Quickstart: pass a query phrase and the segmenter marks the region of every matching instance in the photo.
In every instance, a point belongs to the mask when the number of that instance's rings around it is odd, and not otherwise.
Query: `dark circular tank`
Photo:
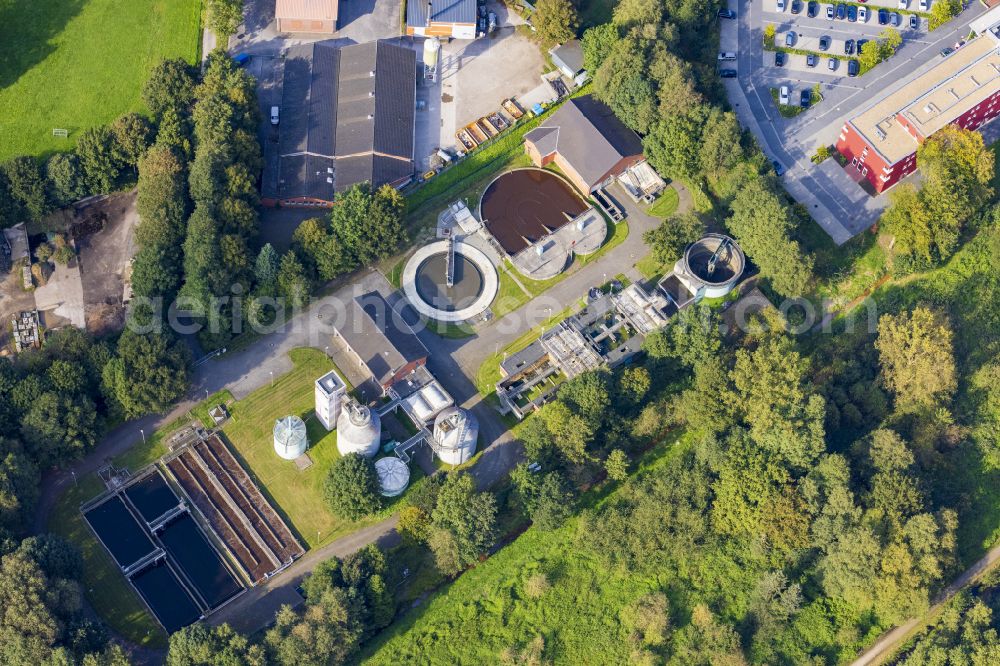
[[[745,265],[745,258],[742,251],[732,238],[718,234],[711,234],[690,245],[685,254],[685,262],[690,273],[705,283],[711,285],[720,285],[728,283],[741,275]]]
[[[455,261],[454,286],[448,288],[446,276],[447,254],[442,252],[430,256],[419,265],[416,272],[415,286],[420,298],[435,308],[447,312],[457,311],[469,306],[481,295],[484,287],[484,278],[478,267],[460,252],[456,252]]]

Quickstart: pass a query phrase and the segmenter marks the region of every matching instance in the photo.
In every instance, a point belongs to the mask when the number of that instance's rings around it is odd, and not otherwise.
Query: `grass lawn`
[[[83,129],[109,122],[123,113],[143,109],[139,91],[149,71],[162,58],[182,57],[196,63],[200,46],[201,0],[0,0],[0,25],[5,25],[0,43],[0,149],[0,160],[22,154],[40,155],[70,149]],[[69,139],[52,137],[52,128],[69,129]]]
[[[651,216],[663,219],[667,218],[675,212],[679,203],[679,196],[676,189],[668,186],[661,196],[648,207],[647,213]]]
[[[79,505],[104,491],[104,485],[95,474],[80,479],[78,484],[70,487],[60,499],[51,515],[48,527],[50,531],[70,541],[80,549],[84,563],[82,581],[86,598],[103,620],[116,632],[133,643],[149,648],[165,648],[167,643],[166,635],[147,610],[104,548],[94,536],[79,510]]]

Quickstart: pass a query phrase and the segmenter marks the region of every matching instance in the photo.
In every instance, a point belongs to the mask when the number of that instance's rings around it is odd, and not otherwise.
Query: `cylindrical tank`
[[[341,455],[346,455],[354,453],[370,458],[375,456],[379,449],[381,437],[381,425],[379,417],[367,407],[352,400],[345,404],[337,421],[337,448]]]
[[[432,69],[436,68],[441,46],[440,42],[435,38],[427,38],[424,43],[423,52],[423,60],[426,67]]]
[[[387,456],[376,461],[374,466],[378,477],[381,495],[388,497],[394,497],[400,495],[408,486],[410,475],[408,466],[401,460],[393,456]]]
[[[476,451],[478,436],[478,423],[474,415],[464,409],[456,407],[451,407],[441,412],[436,418],[433,433],[435,444],[433,448],[438,456],[443,462],[454,465],[462,464],[470,459]]]
[[[277,420],[273,430],[273,439],[275,452],[282,458],[288,460],[293,460],[305,453],[308,447],[307,431],[304,422],[298,416],[290,415]]]
[[[687,247],[684,257],[684,270],[704,286],[697,295],[701,298],[715,298],[727,295],[738,281],[745,268],[745,256],[741,249],[732,238],[719,234],[709,234]]]

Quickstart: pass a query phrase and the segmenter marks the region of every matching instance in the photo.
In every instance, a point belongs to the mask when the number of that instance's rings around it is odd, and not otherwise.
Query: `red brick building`
[[[869,182],[877,192],[883,192],[916,170],[916,150],[920,143],[946,125],[954,124],[967,129],[977,129],[1000,114],[1000,56],[997,38],[990,32],[973,40],[897,90],[886,95],[844,124],[836,145],[837,149],[849,162],[847,169],[856,171]]]

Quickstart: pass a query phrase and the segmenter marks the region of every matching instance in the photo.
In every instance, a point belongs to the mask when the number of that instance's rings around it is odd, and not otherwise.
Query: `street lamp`
[[[147,443],[146,442],[144,431],[141,427],[140,429],[140,433],[142,437],[143,444]]]
[[[271,382],[271,387],[275,386],[274,385],[273,371],[270,371],[269,374],[270,374]]]

